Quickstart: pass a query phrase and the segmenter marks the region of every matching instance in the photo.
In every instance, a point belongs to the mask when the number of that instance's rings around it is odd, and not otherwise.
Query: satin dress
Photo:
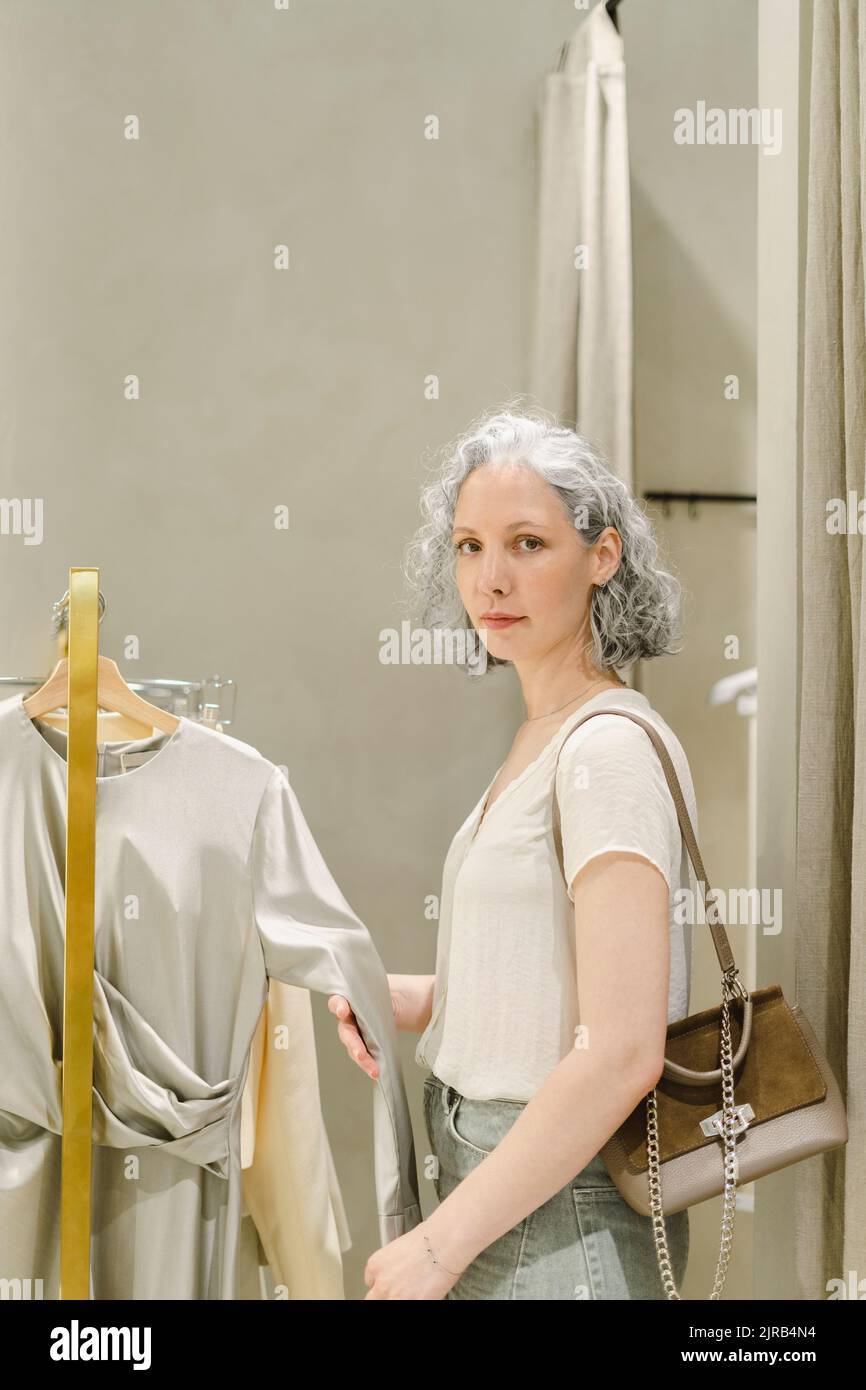
[[[251,746],[183,717],[174,733],[98,746],[95,879],[93,1147],[91,1297],[98,1299],[233,1299],[240,1296],[242,1250],[241,1101],[254,1036],[272,977],[310,990],[347,996],[381,1074],[373,1089],[374,1183],[382,1244],[421,1223],[415,1154],[386,972],[367,930],[342,895],[323,860],[286,775]],[[47,1299],[59,1296],[60,1141],[66,818],[66,733],[29,717],[19,694],[0,703],[0,1280]]]

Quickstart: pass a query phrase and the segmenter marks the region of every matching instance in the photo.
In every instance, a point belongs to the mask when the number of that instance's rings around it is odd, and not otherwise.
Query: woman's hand
[[[375,1061],[367,1049],[356,1018],[347,999],[339,995],[333,995],[328,998],[328,1009],[338,1017],[338,1037],[345,1047],[350,1056],[371,1079],[378,1080],[379,1070]]]
[[[457,1282],[461,1274],[448,1272],[431,1258],[431,1247],[435,1255],[435,1243],[431,1246],[428,1240],[426,1221],[375,1251],[366,1262],[364,1280],[369,1290],[364,1299],[441,1300]]]
[[[396,1029],[421,1033],[426,1026],[431,1014],[434,976],[388,975],[392,1007]],[[328,998],[328,1008],[338,1019],[338,1036],[352,1059],[374,1080],[378,1079],[379,1069],[367,1048],[349,1001],[344,996],[334,995]]]

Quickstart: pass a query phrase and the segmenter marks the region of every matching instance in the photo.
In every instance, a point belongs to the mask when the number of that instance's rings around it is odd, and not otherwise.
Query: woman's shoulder
[[[578,760],[613,760],[625,770],[636,776],[642,773],[665,776],[662,764],[651,737],[637,720],[622,715],[634,715],[649,724],[660,737],[671,758],[679,781],[688,800],[694,801],[694,791],[687,755],[675,731],[642,693],[628,689],[611,693],[598,701],[594,710],[582,708],[566,721],[559,732],[556,744],[558,778]],[[620,710],[616,714],[605,710]]]
[[[652,724],[667,736],[674,737],[673,732],[661,715],[650,703],[647,697],[642,693],[627,687],[621,690],[604,692],[570,714],[558,730],[558,742],[560,747],[567,741],[571,744],[579,743],[597,735],[602,731],[621,734],[624,739],[634,738],[634,732],[640,730],[640,725],[630,716],[634,715]]]

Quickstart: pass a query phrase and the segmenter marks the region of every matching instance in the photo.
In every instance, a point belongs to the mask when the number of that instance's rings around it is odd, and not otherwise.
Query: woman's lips
[[[499,630],[507,628],[523,620],[522,617],[500,617],[489,616],[481,619],[480,624],[482,627],[494,630]]]

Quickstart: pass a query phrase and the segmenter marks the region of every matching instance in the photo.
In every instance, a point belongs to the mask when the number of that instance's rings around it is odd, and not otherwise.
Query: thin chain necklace
[[[540,718],[547,717],[551,714],[558,712],[575,699],[597,685],[605,683],[606,678],[603,678],[591,684],[556,709],[537,716],[528,717],[524,722],[524,724]],[[488,795],[482,808],[481,815],[473,833],[472,840],[474,841],[487,815],[489,809],[491,809],[490,802],[490,794],[488,791]],[[497,796],[496,800],[500,799]]]
[[[607,678],[603,678],[591,684],[564,702],[564,704],[553,710],[549,711],[537,716],[528,717],[524,720],[524,724],[541,718],[548,717],[552,714],[558,712],[579,697],[595,686],[606,683]]]

